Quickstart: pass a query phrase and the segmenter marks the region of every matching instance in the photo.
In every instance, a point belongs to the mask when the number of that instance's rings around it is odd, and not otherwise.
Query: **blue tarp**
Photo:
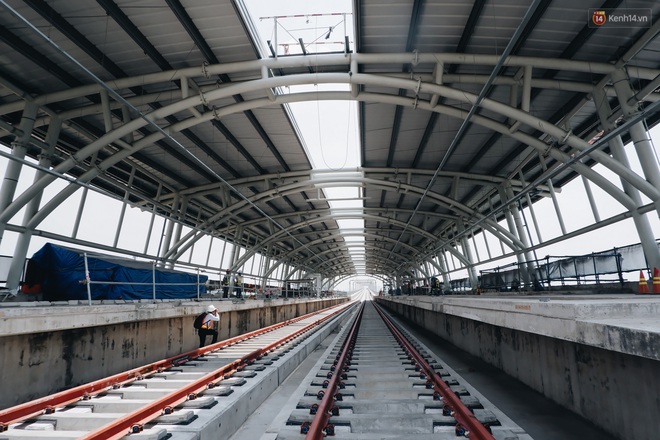
[[[48,243],[33,255],[28,264],[28,270],[34,283],[38,279],[45,300],[53,301],[62,300],[79,300],[88,298],[87,287],[83,282],[85,275],[84,251],[58,246]],[[120,299],[129,300],[153,298],[153,272],[152,263],[131,260],[88,252],[87,257],[90,279],[94,282],[103,281],[121,283],[123,284],[91,284],[91,299]],[[197,275],[166,269],[155,269],[156,299],[197,298]],[[206,293],[205,283],[209,277],[199,275],[199,294]]]

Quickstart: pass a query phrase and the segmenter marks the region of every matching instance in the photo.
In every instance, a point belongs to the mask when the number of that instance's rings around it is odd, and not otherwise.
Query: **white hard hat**
[[[213,305],[209,305],[207,308],[207,312],[211,313],[212,312],[217,310],[215,306]]]

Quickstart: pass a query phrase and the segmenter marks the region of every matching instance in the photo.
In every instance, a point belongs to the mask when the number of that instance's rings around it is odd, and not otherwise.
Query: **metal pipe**
[[[186,77],[191,78],[209,75],[233,74],[249,71],[259,71],[263,65],[272,70],[277,69],[337,65],[347,65],[347,57],[343,54],[318,54],[311,58],[307,56],[275,57],[243,62],[209,65],[203,70],[199,67],[186,68],[106,81],[108,85],[117,90],[157,83],[176,81]],[[514,66],[518,67],[531,66],[541,69],[564,70],[584,73],[608,75],[616,69],[612,64],[604,63],[553,58],[516,56],[508,56],[504,62],[504,66]],[[434,64],[438,63],[495,66],[502,57],[495,55],[453,53],[418,53],[419,63]],[[37,105],[63,101],[98,93],[101,87],[95,83],[74,88],[42,95],[34,98]],[[375,54],[351,53],[349,59],[363,65],[384,63],[398,65],[411,63],[413,59],[410,53],[387,53]],[[657,69],[636,67],[630,73],[636,78],[654,80],[659,73]],[[20,111],[25,104],[21,102],[17,107],[15,103],[0,106],[0,114]]]
[[[113,130],[112,115],[110,108],[108,92],[104,88],[100,92],[102,113],[104,124],[105,132],[107,133]]]
[[[506,184],[498,189],[501,204],[505,206],[504,212],[507,225],[511,234],[515,235],[518,240],[522,243],[522,246],[514,250],[518,264],[521,267],[525,266],[525,255],[523,255],[522,249],[526,249],[530,246],[524,244],[524,234],[522,237],[512,211],[516,208],[508,202],[513,198],[512,192],[507,191]],[[525,279],[525,283],[529,282]]]
[[[86,288],[88,296],[88,305],[90,306],[92,305],[91,286],[91,280],[89,271],[87,253],[83,253],[84,259],[85,276],[85,280]]]
[[[273,17],[274,21],[274,27],[273,31],[274,35],[274,59],[278,59],[278,31],[277,27],[278,27],[277,17]]]
[[[443,84],[444,66],[444,62],[439,62],[434,65],[433,79],[436,84]],[[439,100],[439,95],[433,94],[430,100],[430,107],[433,108],[436,106]]]
[[[0,211],[4,211],[10,205],[15,194],[17,185],[22,169],[22,162],[19,161],[24,159],[27,152],[27,148],[32,130],[33,124],[38,108],[34,103],[28,102],[23,112],[19,125],[22,135],[16,137],[12,144],[12,155],[21,160],[15,161],[10,161],[7,165],[4,178],[0,190]],[[9,218],[5,218],[0,221],[0,243],[4,235],[4,231]]]
[[[129,192],[125,191],[117,223],[113,245],[115,247],[117,246],[121,232],[129,199]],[[132,166],[128,181],[128,187],[131,187],[134,179],[135,173],[135,167]]]
[[[597,223],[601,220],[598,209],[589,181],[583,176],[581,176],[583,184],[592,212],[594,216],[594,219]]]
[[[528,66],[524,66],[523,85],[522,92],[521,109],[526,112],[529,112],[530,108],[531,98],[532,76],[532,66],[526,65]]]
[[[530,251],[529,252],[530,244],[525,229],[525,222],[523,222],[524,212],[521,217],[521,212],[518,208],[520,202],[520,198],[517,198],[518,203],[511,203],[510,208],[519,239],[522,243],[522,248],[524,249],[525,269],[523,272],[523,280],[526,285],[531,285],[531,276],[534,272],[535,268],[533,263],[534,259]],[[507,195],[507,199],[511,200],[514,199],[515,195],[510,185],[505,185],[504,189]]]
[[[32,236],[32,229],[27,228],[29,221],[38,210],[42,200],[43,192],[36,195],[26,206],[22,225],[26,228],[25,232],[21,233],[18,238],[15,246],[9,271],[7,275],[6,286],[7,290],[15,294],[17,293],[20,285],[21,278],[23,275],[26,258]],[[51,160],[60,131],[61,127],[61,120],[55,118],[49,128],[45,138],[45,147],[39,157],[39,164],[34,176],[33,182],[36,182],[45,172],[44,170],[50,168],[51,164]]]
[[[148,247],[150,242],[154,224],[156,213],[156,204],[154,204],[152,208],[151,213],[150,220],[147,233],[145,236],[145,243],[143,253],[147,255]],[[160,182],[156,194],[156,200],[158,200],[160,196],[163,186]]]
[[[156,301],[156,261],[152,261],[152,284],[151,282],[152,288],[152,293],[154,304]]]

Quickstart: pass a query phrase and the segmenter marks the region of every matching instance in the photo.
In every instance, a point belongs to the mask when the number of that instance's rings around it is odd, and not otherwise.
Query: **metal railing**
[[[533,261],[535,269],[531,276],[532,286],[524,286],[522,282],[524,273],[527,269],[527,264],[522,265],[517,263],[480,271],[480,289],[508,290],[516,290],[527,287],[537,290],[559,286],[576,286],[609,284],[618,283],[623,287],[626,282],[626,274],[646,271],[650,277],[650,269],[644,258],[643,250],[640,243],[611,250],[576,256],[549,256]]]

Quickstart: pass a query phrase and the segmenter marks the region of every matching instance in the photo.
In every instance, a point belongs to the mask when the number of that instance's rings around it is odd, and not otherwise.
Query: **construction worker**
[[[202,319],[201,325],[198,331],[199,340],[200,344],[200,348],[204,346],[207,335],[212,335],[212,344],[217,342],[218,338],[218,331],[214,327],[214,322],[219,322],[219,317],[218,312],[215,306],[209,305],[206,311],[206,315]]]
[[[234,291],[236,295],[237,298],[242,298],[243,282],[242,273],[238,271],[234,284]]]
[[[229,289],[231,273],[229,269],[227,269],[222,281],[223,297],[224,298],[228,298],[229,296]]]

